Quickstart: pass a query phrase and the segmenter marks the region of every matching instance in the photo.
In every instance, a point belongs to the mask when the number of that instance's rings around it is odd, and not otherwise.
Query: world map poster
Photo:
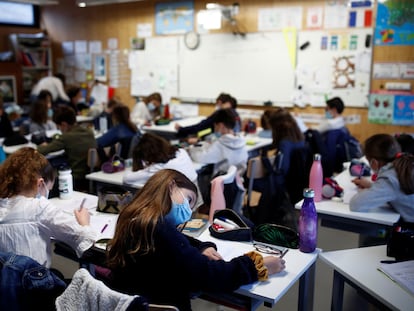
[[[375,45],[414,45],[414,0],[389,0],[382,3],[378,2],[378,6],[374,38]]]

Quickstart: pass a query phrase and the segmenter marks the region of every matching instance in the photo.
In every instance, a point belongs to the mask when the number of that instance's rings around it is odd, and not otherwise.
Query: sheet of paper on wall
[[[137,26],[137,31],[136,33],[137,37],[141,38],[145,38],[153,36],[152,35],[152,24],[150,23],[138,23]]]
[[[87,41],[83,40],[76,40],[75,43],[75,52],[76,54],[81,53],[87,53]]]
[[[74,43],[71,41],[66,41],[62,42],[62,50],[64,55],[70,55],[74,53]]]
[[[89,53],[94,54],[98,54],[102,53],[102,42],[97,40],[93,40],[95,41],[89,41]]]

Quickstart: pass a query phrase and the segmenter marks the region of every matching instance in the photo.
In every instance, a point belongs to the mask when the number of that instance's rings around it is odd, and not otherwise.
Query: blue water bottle
[[[317,214],[314,202],[314,190],[310,188],[305,188],[303,192],[304,199],[300,213],[299,222],[299,247],[300,251],[307,253],[311,253],[316,249],[317,239],[317,227],[318,225]]]

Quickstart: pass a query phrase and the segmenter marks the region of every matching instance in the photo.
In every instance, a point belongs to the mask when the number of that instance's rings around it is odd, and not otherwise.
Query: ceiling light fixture
[[[134,2],[145,1],[143,0],[77,0],[77,5],[80,7],[96,6],[100,5],[115,4],[123,3]]]
[[[10,2],[23,3],[32,4],[41,6],[46,5],[55,5],[59,4],[59,1],[57,0],[9,0]]]

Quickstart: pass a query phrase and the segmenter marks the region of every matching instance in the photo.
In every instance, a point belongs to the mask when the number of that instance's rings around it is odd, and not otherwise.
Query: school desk
[[[112,173],[106,173],[102,171],[99,171],[88,174],[85,177],[86,179],[94,181],[98,186],[109,185],[124,186],[128,188],[135,189],[135,190],[143,187],[145,185],[140,183],[127,184],[123,183],[123,175],[127,172],[132,170],[130,166],[123,171]],[[200,170],[204,165],[204,164],[193,162],[194,167],[196,171]]]
[[[252,284],[241,286],[235,293],[251,298],[251,310],[254,310],[263,304],[268,307],[275,305],[299,278],[299,287],[298,310],[313,310],[313,304],[315,264],[320,250],[316,250],[312,253],[303,253],[296,249],[289,249],[284,258],[286,261],[286,269],[280,273],[270,276],[268,281],[264,282],[256,282]],[[202,241],[211,241],[215,243],[219,252],[226,261],[230,259],[248,252],[255,249],[251,242],[239,242],[222,240],[212,237],[207,229],[197,238]]]
[[[288,291],[295,282],[299,280],[299,289],[298,310],[313,310],[313,304],[315,264],[319,251],[319,249],[312,253],[303,253],[298,250],[290,249],[288,253],[284,257],[286,261],[286,268],[283,272],[270,276],[269,280],[265,282],[257,282],[247,285],[242,286],[234,292],[250,300],[250,310],[256,310],[260,305],[273,306]],[[97,197],[92,195],[75,191],[72,198],[67,200],[62,200],[58,198],[50,199],[55,205],[62,208],[65,212],[73,214],[73,209],[79,208],[83,198],[86,198],[85,207],[91,212],[91,226],[95,227],[98,232],[102,232],[106,223],[110,224],[101,235],[107,237],[114,232],[117,216],[118,215],[96,212]],[[207,229],[197,238],[202,241],[212,241],[216,244],[221,255],[227,260],[245,253],[254,249],[252,243],[228,241],[221,240],[211,237]],[[56,244],[59,248],[58,254],[74,260],[85,266],[86,262],[78,259],[71,250],[57,242]],[[104,249],[103,245],[97,245],[97,250],[101,256]]]
[[[331,200],[327,199],[315,203],[316,209],[321,221],[321,225],[328,227],[374,237],[382,237],[391,226],[400,219],[400,215],[390,208],[377,208],[368,212],[359,212],[351,211],[349,205],[350,198],[357,191],[356,186],[350,181],[354,178],[350,174],[346,164],[346,168],[339,174],[335,178],[339,185],[344,188],[344,197],[340,200],[335,199]],[[303,202],[303,200],[295,204],[296,209],[300,209]]]
[[[319,254],[319,258],[333,269],[334,277],[333,282],[331,306],[331,310],[336,311],[342,310],[343,306],[343,294],[345,281],[349,285],[355,288],[358,292],[363,294],[366,299],[377,306],[381,310],[413,310],[414,302],[414,296],[394,282],[383,273],[377,270],[382,260],[391,260],[395,259],[386,256],[386,245],[377,246],[335,251],[325,252]]]

